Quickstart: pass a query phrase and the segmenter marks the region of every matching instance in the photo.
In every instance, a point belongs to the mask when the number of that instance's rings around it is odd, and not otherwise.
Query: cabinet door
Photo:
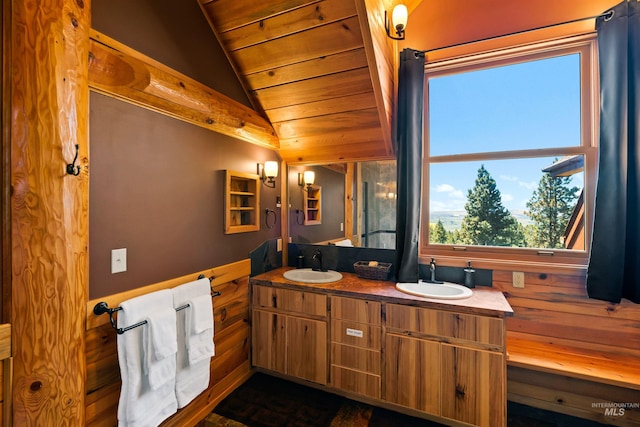
[[[505,425],[506,400],[504,387],[505,377],[504,356],[499,353],[473,349],[446,344],[442,344],[442,416],[475,425],[482,426],[494,426]]]
[[[286,316],[259,310],[254,310],[252,318],[252,335],[253,339],[252,352],[252,361],[253,365],[282,373],[286,373]]]
[[[327,384],[327,372],[328,368],[327,347],[327,325],[326,321],[319,321],[291,316],[287,318],[287,374],[293,376],[322,384]]]
[[[387,333],[386,338],[386,400],[403,406],[419,410],[434,415],[439,415],[440,399],[440,343]]]

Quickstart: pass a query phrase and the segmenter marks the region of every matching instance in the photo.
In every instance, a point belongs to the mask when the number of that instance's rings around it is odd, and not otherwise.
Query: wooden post
[[[353,221],[354,195],[355,164],[352,161],[346,164],[345,185],[345,215],[344,222],[345,238],[351,239],[355,246],[360,240],[354,238]]]
[[[13,0],[12,5],[11,66],[12,93],[11,100],[12,124],[11,140],[12,305],[14,380],[13,421],[15,426],[72,426],[85,425],[85,316],[88,276],[88,55],[90,20],[90,0]],[[73,162],[77,144],[79,149],[76,165],[82,166],[78,176],[67,174],[66,165]]]

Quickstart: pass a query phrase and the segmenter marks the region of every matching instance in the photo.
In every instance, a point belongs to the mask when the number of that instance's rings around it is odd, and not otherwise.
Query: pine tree
[[[573,211],[579,191],[579,187],[569,187],[572,177],[554,177],[546,173],[542,177],[536,190],[526,205],[529,210],[526,214],[533,220],[535,226],[527,238],[527,246],[541,248],[564,248],[564,233]]]
[[[460,237],[463,244],[495,246],[522,246],[524,242],[524,235],[523,228],[518,226],[518,222],[502,204],[501,195],[494,180],[482,164],[478,172],[474,188],[468,190],[467,201],[465,208],[467,213],[462,222]]]
[[[431,232],[430,243],[446,243],[447,239],[447,232],[441,220],[438,220],[435,226],[431,228]]]

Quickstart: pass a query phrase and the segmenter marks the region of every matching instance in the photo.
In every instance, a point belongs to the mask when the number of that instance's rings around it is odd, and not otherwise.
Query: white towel
[[[171,306],[162,308],[153,313],[150,313],[146,318],[148,324],[143,327],[143,339],[146,346],[146,351],[144,369],[144,373],[149,377],[149,384],[152,390],[156,390],[168,381],[175,380],[177,344],[176,321],[176,312],[171,302]]]
[[[204,278],[173,288],[174,307],[180,307],[189,303],[189,307],[177,313],[177,329],[178,341],[177,368],[175,389],[179,408],[183,408],[188,404],[199,394],[208,388],[210,376],[210,359],[214,354],[213,329],[213,312],[210,283],[208,279]]]
[[[176,358],[171,353],[172,341],[177,341],[176,336],[167,334],[163,337],[159,335],[172,322],[166,318],[172,316],[175,325],[175,311],[173,307],[172,294],[171,290],[162,290],[128,300],[120,304],[122,310],[118,312],[117,325],[120,329],[143,321],[152,322],[127,331],[117,337],[118,358],[121,372],[122,386],[118,409],[118,422],[120,427],[155,427],[177,411],[177,401],[175,393],[175,374]],[[154,389],[151,385],[148,373],[154,374]]]
[[[349,239],[345,239],[340,241],[335,242],[336,247],[337,246],[348,247],[353,247],[353,244],[351,240]]]
[[[205,295],[200,295],[189,300],[189,306],[186,310],[185,329],[185,341],[190,366],[196,364],[204,359],[210,359],[215,353],[215,349],[213,339],[213,323],[214,325],[212,302],[210,292]]]

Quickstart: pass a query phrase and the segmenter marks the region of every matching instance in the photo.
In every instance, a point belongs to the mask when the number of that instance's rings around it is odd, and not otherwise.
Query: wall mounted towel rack
[[[114,329],[119,335],[123,334],[127,331],[149,323],[145,320],[123,328],[118,328],[116,324],[116,320],[114,318],[114,313],[123,309],[121,307],[109,308],[106,302],[103,301],[98,303],[94,306],[93,311],[95,315],[101,315],[107,313],[109,317],[111,325]],[[180,311],[186,309],[190,304],[186,304],[176,308],[175,311]],[[221,292],[212,290],[211,295],[213,297],[221,296]],[[200,275],[197,279],[202,279],[206,277],[204,275]],[[210,276],[209,280],[210,282],[215,278]]]

